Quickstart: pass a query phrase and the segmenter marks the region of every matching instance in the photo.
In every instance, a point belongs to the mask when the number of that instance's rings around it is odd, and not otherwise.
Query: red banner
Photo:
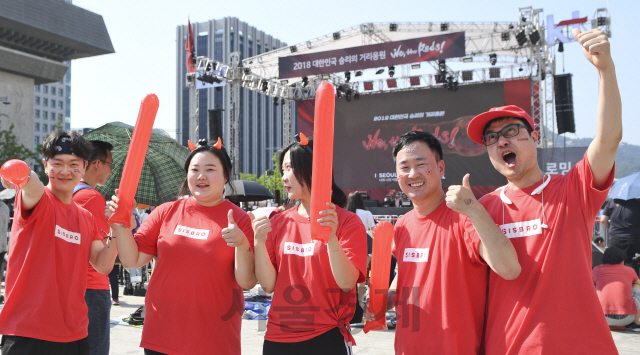
[[[465,37],[464,32],[458,32],[427,37],[348,48],[279,58],[279,79],[289,78],[332,73],[338,72],[412,63],[465,56]]]

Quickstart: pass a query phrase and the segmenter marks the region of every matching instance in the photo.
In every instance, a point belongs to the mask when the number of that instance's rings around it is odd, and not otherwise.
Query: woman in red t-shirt
[[[604,312],[607,323],[611,326],[628,326],[630,330],[640,331],[640,282],[636,273],[632,268],[624,265],[625,260],[627,255],[625,251],[615,247],[610,247],[605,250],[602,260],[603,264],[594,268],[592,272],[592,279],[596,287],[597,294]]]
[[[327,210],[321,211],[320,225],[332,227],[328,243],[311,240],[309,217],[310,213],[313,140],[297,137],[297,141],[284,148],[279,157],[279,161],[283,174],[282,180],[289,199],[298,201],[293,207],[268,219],[263,216],[252,221],[256,240],[256,274],[261,285],[266,291],[274,293],[263,347],[263,355],[280,354],[351,354],[351,347],[354,343],[348,323],[355,311],[356,294],[355,284],[363,281],[367,254],[365,228],[357,215],[342,208],[346,203],[346,196],[334,182],[332,188],[332,203],[327,203]]]
[[[210,353],[236,355],[241,354],[240,331],[244,306],[243,288],[252,288],[256,282],[254,271],[253,236],[250,219],[242,209],[225,199],[223,192],[231,171],[231,160],[220,142],[212,147],[202,139],[188,157],[184,166],[187,176],[179,195],[191,194],[190,197],[160,205],[147,218],[133,238],[123,227],[118,230],[117,241],[121,262],[125,267],[136,268],[146,264],[157,254],[158,261],[146,294],[145,305],[146,312],[141,344],[147,354],[203,354]],[[109,206],[113,211],[118,204],[115,196]]]

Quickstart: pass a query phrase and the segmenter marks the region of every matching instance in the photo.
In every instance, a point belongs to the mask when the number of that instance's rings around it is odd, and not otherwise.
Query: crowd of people
[[[301,136],[280,151],[278,162],[289,204],[267,216],[247,213],[224,197],[224,186],[229,182],[233,164],[224,146],[201,140],[184,162],[186,178],[177,196],[189,196],[159,206],[145,215],[140,226],[134,218],[129,227],[107,221],[108,215],[121,208],[117,190],[109,202],[94,189],[107,182],[113,162],[110,144],[98,141],[88,142],[75,132],[54,131],[43,144],[44,165],[50,182],[45,187],[33,171],[18,187],[6,282],[6,303],[0,314],[1,354],[109,354],[109,309],[118,296],[109,293],[109,279],[117,254],[124,268],[138,268],[158,258],[145,300],[146,312],[141,344],[145,354],[240,354],[244,290],[259,285],[273,295],[262,354],[352,354],[355,341],[350,328],[367,276],[371,241],[367,238],[375,223],[357,194],[346,195],[333,180],[330,199],[317,222],[329,232],[328,243],[311,240],[310,217],[314,140]],[[471,140],[486,147],[492,165],[509,183],[477,200],[471,189],[472,177],[468,173],[460,184],[442,188],[446,157],[437,138],[428,132],[412,131],[401,136],[392,149],[399,186],[415,207],[396,222],[392,251],[398,270],[388,290],[369,290],[388,294],[387,310],[396,308],[395,354],[613,354],[618,353],[608,326],[638,320],[630,302],[611,298],[615,292],[626,292],[638,299],[640,284],[624,266],[620,249],[608,248],[602,265],[591,274],[590,242],[594,219],[613,181],[615,152],[622,137],[621,104],[609,43],[602,30],[574,31],[587,59],[596,67],[600,80],[596,136],[582,159],[565,175],[544,174],[537,164],[536,150],[540,137],[529,114],[517,106],[496,107],[473,118],[466,131]],[[364,303],[364,319],[371,321],[385,316],[384,311],[374,315]],[[613,274],[625,279],[622,289],[611,289]],[[3,178],[3,186],[13,186]]]

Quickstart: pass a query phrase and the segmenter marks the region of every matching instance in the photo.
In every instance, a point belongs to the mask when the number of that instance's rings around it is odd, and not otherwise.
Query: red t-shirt
[[[189,198],[163,204],[150,213],[134,237],[140,252],[158,256],[158,262],[148,287],[145,302],[145,322],[142,335],[141,347],[169,354],[207,354],[215,350],[216,354],[241,354],[241,322],[244,309],[243,289],[237,284],[234,273],[235,249],[227,245],[221,234],[222,229],[228,226],[227,212],[232,209],[235,222],[244,233],[253,249],[253,233],[249,216],[241,209],[227,200],[217,206],[209,207],[200,206],[193,198]]]
[[[110,230],[105,214],[105,210],[106,200],[99,192],[92,188],[88,187],[78,191],[73,196],[73,201],[77,204],[91,213],[94,217],[98,226],[98,230],[101,234],[103,238],[106,238]],[[100,290],[110,290],[110,286],[108,276],[97,272],[91,264],[88,264],[87,281],[87,289]]]
[[[480,198],[481,202],[515,247],[522,272],[517,279],[508,282],[492,272],[490,276],[487,325],[485,342],[487,354],[618,354],[598,300],[591,277],[591,235],[596,214],[606,198],[614,176],[614,169],[602,190],[593,186],[593,176],[586,154],[566,175],[551,175],[551,179],[541,194],[530,195],[542,182],[521,190],[505,190],[505,194],[514,203],[506,205],[500,198],[500,191],[495,191]],[[541,228],[544,222],[549,228]]]
[[[16,194],[14,221],[11,234],[6,282],[6,303],[0,314],[0,334],[27,337],[56,342],[71,342],[87,337],[88,311],[84,298],[87,278],[87,266],[90,258],[92,241],[101,239],[94,217],[89,212],[73,203],[67,204],[62,202],[45,187],[43,196],[32,210],[23,211],[21,193]]]
[[[414,209],[403,216],[395,225],[393,251],[398,263],[396,306],[397,320],[395,342],[395,354],[477,354],[481,343],[484,318],[487,280],[487,266],[478,253],[480,240],[471,222],[467,217],[452,210],[443,201],[429,216],[418,217]]]
[[[349,322],[355,311],[356,293],[355,288],[345,293],[336,283],[330,265],[327,244],[311,240],[309,219],[298,214],[297,208],[292,208],[284,212],[277,214],[271,219],[272,231],[269,233],[265,244],[271,260],[277,272],[277,278],[271,306],[265,339],[274,342],[289,343],[305,341],[320,335],[334,328],[338,327],[348,343],[355,344],[349,330]],[[360,218],[355,214],[337,206],[338,225],[336,235],[348,259],[359,271],[358,282],[363,282],[366,265],[367,252],[366,243],[366,232]]]
[[[638,280],[638,276],[634,270],[630,267],[620,264],[613,265],[609,264],[603,264],[593,269],[592,274],[592,279],[596,286],[596,291],[605,315],[634,315],[638,313],[636,305],[632,297],[632,284]]]

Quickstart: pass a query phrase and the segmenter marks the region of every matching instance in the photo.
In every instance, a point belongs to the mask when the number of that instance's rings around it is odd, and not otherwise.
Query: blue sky
[[[640,48],[632,22],[640,15],[640,0],[618,0],[604,1],[584,0],[580,2],[558,1],[472,1],[468,0],[448,1],[267,1],[207,1],[185,0],[180,1],[158,0],[73,0],[74,4],[103,16],[116,53],[97,57],[77,60],[72,64],[72,128],[97,127],[116,120],[134,125],[140,102],[147,93],[156,93],[161,103],[154,127],[166,129],[172,135],[175,131],[175,90],[176,26],[186,24],[188,16],[193,23],[233,16],[254,26],[289,44],[295,44],[366,22],[468,22],[517,21],[519,7],[531,7],[544,9],[544,16],[553,14],[556,22],[571,18],[572,12],[578,10],[581,17],[588,16],[590,20],[597,8],[609,7],[612,25],[611,46],[623,102],[624,142],[640,145],[640,110],[638,62],[640,58]],[[596,130],[596,115],[598,92],[598,78],[596,70],[584,57],[578,43],[565,44],[565,52],[557,57],[557,73],[565,72],[573,74],[574,104],[577,133],[568,137],[594,137]]]

